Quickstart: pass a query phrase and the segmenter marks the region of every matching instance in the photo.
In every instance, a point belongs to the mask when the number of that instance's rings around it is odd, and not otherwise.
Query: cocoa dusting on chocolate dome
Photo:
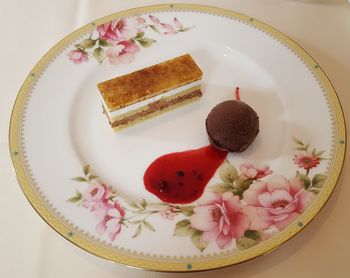
[[[210,143],[215,147],[221,150],[226,150],[232,152],[236,151],[239,152],[243,151],[253,142],[259,131],[259,118],[256,112],[248,105],[242,101],[232,100],[228,100],[216,105],[209,113],[206,120],[206,127]]]

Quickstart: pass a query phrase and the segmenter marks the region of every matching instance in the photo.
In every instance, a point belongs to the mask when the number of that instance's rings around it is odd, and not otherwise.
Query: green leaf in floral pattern
[[[78,191],[76,191],[76,195],[68,199],[67,201],[73,203],[80,202],[78,201],[82,200],[82,194]]]
[[[89,175],[88,178],[89,181],[91,181],[98,178],[98,176],[94,175]]]
[[[292,138],[295,143],[302,146],[304,145],[302,141],[299,139],[293,136]]]
[[[160,32],[157,27],[156,25],[150,25],[148,26],[152,28],[151,29],[157,33],[161,34],[160,33]]]
[[[326,180],[327,176],[322,174],[316,174],[312,179],[312,186],[318,187],[319,188],[323,187],[324,183]]]
[[[186,32],[193,28],[194,27],[187,27],[183,28],[180,30],[178,31],[182,32]]]
[[[141,224],[139,224],[134,235],[133,234],[133,238],[135,238],[139,236],[142,230],[142,228]]]
[[[119,223],[127,228],[129,228],[129,226],[123,221],[122,221]]]
[[[174,235],[177,236],[190,236],[194,234],[196,230],[193,228],[191,226],[190,220],[186,219],[185,219],[176,223]]]
[[[146,33],[142,32],[138,32],[135,38],[137,40],[145,36],[143,35]]]
[[[202,252],[207,246],[207,243],[203,241],[202,237],[203,233],[202,231],[198,231],[198,230],[191,236],[191,240],[192,242],[195,246],[197,248]]]
[[[105,52],[103,48],[100,47],[96,48],[93,52],[93,57],[100,63],[102,63],[105,59]]]
[[[182,206],[180,207],[179,208],[180,212],[186,216],[190,216],[194,214],[193,210],[194,208],[194,206]]]
[[[77,45],[75,45],[79,48],[85,49],[89,48],[93,48],[91,47],[95,46],[96,41],[92,39],[88,38],[90,39],[85,39],[82,41]]]
[[[298,172],[297,175],[297,177],[299,177],[303,184],[305,189],[308,189],[309,188],[311,184],[311,180],[310,179],[307,175],[303,174],[302,174]]]
[[[133,224],[138,224],[142,223],[142,220],[137,220],[135,221],[128,221],[128,223]]]
[[[140,44],[142,47],[146,47],[146,48],[151,46],[152,44],[156,42],[154,39],[144,37],[136,40],[140,43]]]
[[[148,222],[145,220],[143,220],[143,223],[146,228],[152,231],[156,231],[154,227]]]
[[[240,190],[243,191],[247,190],[253,182],[251,179],[247,179],[246,177],[242,176],[240,176],[235,182],[234,186],[235,188]]]
[[[298,145],[301,146],[294,149],[301,151],[308,151],[308,149],[310,146],[310,144],[305,144],[300,140],[294,137],[292,137],[293,141]]]
[[[99,45],[103,47],[105,47],[109,46],[109,44],[106,40],[100,39],[99,40]]]
[[[316,187],[313,187],[308,191],[313,193],[315,194],[318,194],[319,193],[321,189]]]
[[[260,235],[259,231],[253,230],[246,230],[244,234],[244,237],[250,238],[255,240],[259,240],[261,239],[261,235]]]
[[[72,179],[72,180],[80,182],[87,182],[87,180],[83,177],[75,177],[73,178]]]
[[[135,202],[129,202],[129,204],[128,202],[129,206],[137,209],[141,209],[140,208]]]
[[[89,167],[91,167],[89,165],[85,165],[83,168],[83,171],[85,175],[88,175],[89,171]]]
[[[234,188],[232,184],[226,183],[217,183],[219,184],[212,185],[211,188],[214,192],[221,194],[228,191],[233,192],[234,190]]]
[[[244,250],[253,246],[254,246],[259,243],[259,241],[248,237],[241,237],[240,239],[236,240],[236,245],[239,250]]]
[[[111,192],[110,198],[109,199],[113,201],[114,198],[118,196],[118,194],[115,188],[111,188],[112,191]]]
[[[142,208],[146,208],[147,206],[147,201],[144,199],[142,199],[141,204],[140,204]]]
[[[322,188],[324,184],[327,177],[325,176],[327,175],[321,174],[317,174],[313,177],[312,181],[312,185],[313,187]]]
[[[253,180],[249,179],[248,179],[242,175],[237,178],[237,179],[234,183],[234,188],[233,192],[235,196],[236,195],[240,197],[242,200],[244,191],[246,191],[250,186],[253,182]]]
[[[227,183],[231,183],[237,179],[238,177],[238,173],[235,167],[227,160],[225,160],[219,169],[219,175],[223,182]]]

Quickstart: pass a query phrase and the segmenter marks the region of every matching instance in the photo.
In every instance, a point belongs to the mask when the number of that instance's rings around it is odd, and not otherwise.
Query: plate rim
[[[269,25],[252,17],[224,8],[194,4],[160,4],[133,8],[113,13],[93,21],[73,31],[47,51],[30,72],[20,89],[14,103],[11,115],[9,129],[9,150],[18,183],[27,199],[34,209],[46,223],[65,239],[80,248],[96,256],[131,267],[140,269],[167,272],[190,272],[216,269],[244,262],[261,256],[270,252],[292,238],[311,222],[328,201],[339,179],[344,162],[347,143],[345,120],[344,113],[338,96],[334,87],[321,67],[306,50],[288,36]],[[159,11],[173,11],[195,11],[223,16],[238,20],[255,28],[273,37],[297,54],[298,58],[312,70],[312,74],[317,78],[326,95],[334,113],[333,126],[335,130],[334,151],[334,160],[330,170],[327,184],[307,211],[299,217],[298,222],[292,224],[272,239],[264,242],[256,246],[226,257],[218,258],[204,258],[200,261],[191,261],[191,259],[184,259],[180,262],[159,261],[135,257],[131,255],[122,254],[91,241],[80,234],[72,233],[71,229],[54,215],[46,206],[44,202],[37,194],[33,188],[25,170],[25,166],[23,162],[27,160],[26,156],[21,156],[21,123],[23,109],[29,93],[50,61],[72,41],[85,33],[93,27],[112,20],[140,13],[145,13]]]

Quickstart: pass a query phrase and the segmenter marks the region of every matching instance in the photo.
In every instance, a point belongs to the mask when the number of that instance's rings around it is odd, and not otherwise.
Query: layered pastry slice
[[[190,55],[187,54],[134,72],[102,82],[97,85],[100,92],[103,108],[111,126],[116,129],[121,129],[159,114],[168,111],[197,99],[202,95],[200,88],[200,83],[202,76],[202,72]]]

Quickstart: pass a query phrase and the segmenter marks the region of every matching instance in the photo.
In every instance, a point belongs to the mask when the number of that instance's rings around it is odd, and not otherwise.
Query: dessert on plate
[[[208,115],[206,121],[206,127],[209,140],[213,146],[221,150],[225,150],[231,152],[242,152],[253,142],[259,131],[259,118],[256,112],[247,104],[239,100],[239,97],[238,100],[230,100],[220,103],[213,108]]]
[[[158,64],[121,76],[99,83],[97,86],[100,92],[101,99],[104,112],[108,118],[111,127],[118,129],[122,129],[136,123],[191,102],[201,97],[200,83],[202,76],[201,70],[189,54],[186,54]]]

